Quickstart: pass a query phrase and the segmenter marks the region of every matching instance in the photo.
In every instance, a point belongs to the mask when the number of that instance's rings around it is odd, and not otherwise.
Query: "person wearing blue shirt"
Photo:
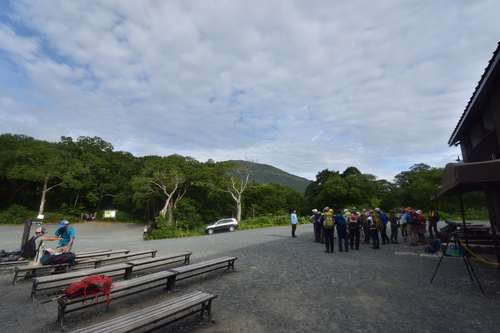
[[[62,252],[70,252],[73,245],[74,245],[76,236],[76,232],[75,232],[74,228],[69,226],[69,221],[62,219],[59,224],[59,228],[55,231],[55,236],[58,237],[59,242],[58,247],[58,248],[62,248]]]
[[[343,253],[343,245],[345,248],[345,252],[349,252],[348,241],[347,222],[341,210],[337,210],[337,215],[335,215],[335,222],[337,230],[337,235],[339,243],[339,251]]]
[[[292,237],[296,237],[295,232],[296,232],[296,228],[298,223],[298,219],[295,209],[291,214],[291,221],[292,233]]]

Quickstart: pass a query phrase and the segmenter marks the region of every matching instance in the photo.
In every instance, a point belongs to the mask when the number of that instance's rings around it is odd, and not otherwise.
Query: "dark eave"
[[[476,87],[472,96],[469,100],[467,105],[462,115],[451,136],[448,142],[449,145],[456,145],[460,140],[459,135],[466,121],[469,117],[474,106],[481,92],[486,85],[491,75],[495,70],[500,61],[500,42],[498,42],[497,47],[493,53],[493,55],[483,73]]]

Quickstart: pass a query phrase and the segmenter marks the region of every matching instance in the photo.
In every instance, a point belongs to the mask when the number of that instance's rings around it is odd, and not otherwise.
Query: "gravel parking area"
[[[313,242],[311,225],[299,226],[299,238],[291,238],[287,227],[269,228],[174,240],[141,241],[141,227],[126,225],[77,225],[81,249],[109,247],[117,248],[130,247],[135,249],[158,248],[161,254],[188,249],[194,252],[193,261],[225,255],[238,255],[235,273],[219,272],[179,283],[176,294],[195,289],[205,290],[219,295],[213,306],[213,322],[200,321],[196,318],[182,322],[173,327],[158,331],[192,332],[363,332],[498,332],[500,323],[500,271],[474,265],[489,296],[482,296],[476,286],[468,279],[463,262],[457,259],[446,259],[434,284],[430,285],[429,280],[437,261],[437,257],[422,257],[409,254],[418,250],[404,244],[382,246],[382,250],[371,250],[366,244],[357,252],[327,254],[321,245]],[[54,323],[57,314],[55,304],[32,304],[28,301],[29,284],[20,282],[16,287],[9,284],[10,275],[1,274],[0,279],[0,290],[2,294],[0,317],[3,332],[26,332],[58,331]],[[112,303],[110,311],[106,312],[101,308],[84,311],[79,315],[67,315],[67,327],[80,327],[158,302],[170,296],[156,290]],[[3,248],[7,229],[12,227],[0,227],[0,241]]]

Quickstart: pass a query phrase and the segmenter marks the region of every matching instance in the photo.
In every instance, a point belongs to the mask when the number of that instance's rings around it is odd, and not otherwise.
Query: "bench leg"
[[[31,292],[30,297],[34,303],[34,300],[36,296],[36,292],[38,284],[34,281],[33,280],[32,288]]]
[[[207,308],[206,304],[205,302],[201,304],[200,317],[200,319],[203,319],[205,312]]]
[[[152,252],[152,258],[155,258],[157,254],[157,251],[153,251],[155,252]]]
[[[125,276],[124,274],[124,279],[126,280],[130,279],[131,275],[132,275],[132,271],[133,267],[131,266],[127,268],[126,267]]]
[[[63,323],[65,311],[65,306],[60,304],[58,306],[58,316],[57,321],[60,328],[63,328]]]
[[[166,290],[168,291],[172,291],[175,287],[175,284],[176,280],[175,276],[170,276],[172,277],[168,277],[167,280]]]
[[[190,263],[190,255],[186,255],[185,257],[184,264],[187,265]]]
[[[211,321],[212,319],[212,314],[211,310],[212,304],[212,300],[209,300],[206,308],[208,320]]]
[[[17,279],[19,272],[16,270],[14,274],[14,278],[13,279],[12,284],[15,285],[17,281]]]
[[[232,271],[235,271],[235,265],[234,267],[235,261],[236,260],[234,260],[230,261],[230,264],[229,264]]]

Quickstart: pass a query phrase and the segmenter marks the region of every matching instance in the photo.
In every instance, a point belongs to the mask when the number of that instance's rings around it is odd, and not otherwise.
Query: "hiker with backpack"
[[[428,218],[428,230],[430,238],[430,239],[434,239],[438,237],[438,233],[437,224],[439,221],[440,217],[438,211],[431,207],[429,211]]]
[[[398,244],[398,231],[400,224],[398,216],[397,216],[395,211],[391,211],[389,218],[391,225],[391,232],[390,239],[391,243]]]
[[[45,231],[42,227],[35,228],[35,234],[28,240],[22,246],[21,250],[17,251],[8,252],[4,251],[5,250],[0,251],[0,262],[14,261],[27,259],[28,260],[37,260],[37,255],[43,243]]]
[[[323,222],[323,227],[326,250],[325,253],[333,253],[334,251],[334,230],[335,226],[333,210],[328,207],[324,207]]]
[[[345,252],[349,252],[348,241],[347,222],[341,210],[338,210],[336,215],[335,216],[335,222],[337,230],[337,235],[339,243],[339,252],[344,252],[343,248],[345,247]]]
[[[352,212],[349,221],[349,235],[350,247],[352,251],[354,248],[359,251],[360,237],[360,232],[362,225],[359,212]]]
[[[372,241],[372,249],[380,249],[380,242],[378,232],[378,228],[377,223],[375,219],[375,215],[373,211],[370,211],[367,218],[368,222],[369,231]]]
[[[315,242],[320,242],[321,240],[322,226],[322,214],[316,209],[314,209],[312,210],[313,214],[311,218],[313,223],[314,229],[314,236]]]

